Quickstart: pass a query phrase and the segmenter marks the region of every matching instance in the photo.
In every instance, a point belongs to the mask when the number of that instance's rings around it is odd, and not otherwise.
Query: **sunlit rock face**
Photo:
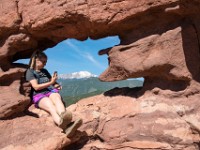
[[[81,133],[84,133],[81,139],[74,144],[69,148],[82,149],[86,150],[91,149],[118,149],[122,150],[126,149],[135,150],[142,150],[157,149],[161,150],[165,149],[170,150],[198,150],[199,148],[198,143],[200,139],[199,134],[199,105],[197,96],[192,96],[189,98],[184,97],[172,98],[171,99],[152,94],[139,95],[136,89],[123,88],[125,89],[114,89],[101,95],[81,100],[76,104],[72,105],[68,108],[78,116],[83,118],[84,123],[80,129]]]
[[[178,27],[174,29],[165,32],[160,35],[158,34],[150,35],[127,45],[120,45],[113,48],[108,52],[110,63],[109,68],[101,75],[100,79],[107,81],[121,80],[129,78],[144,77],[153,77],[162,78],[168,80],[177,80],[188,81],[192,79],[196,76],[197,78],[199,71],[199,64],[195,65],[197,61],[200,57],[199,58],[198,45],[198,40],[196,37],[194,28],[191,25],[185,28]],[[184,41],[182,38],[182,34],[188,35],[189,37],[188,41]],[[183,46],[187,42],[189,48]],[[197,60],[192,61],[192,56],[193,54],[193,60]],[[189,53],[189,56],[185,55]],[[191,32],[193,34],[190,36]]]
[[[198,100],[199,102],[200,60],[200,2],[197,0],[139,0],[100,0],[96,1],[92,0],[15,0],[1,0],[0,7],[0,114],[1,121],[0,124],[2,135],[0,141],[0,149],[7,149],[34,149],[38,147],[45,149],[71,149],[75,147],[79,149],[172,149],[199,150],[199,127],[200,121]],[[80,40],[84,40],[88,38],[96,39],[114,35],[118,35],[121,41],[119,45],[99,52],[100,55],[107,54],[109,66],[99,77],[101,81],[109,81],[122,80],[130,78],[145,77],[144,87],[140,89],[115,89],[94,98],[83,100],[69,108],[74,112],[75,116],[80,116],[84,119],[84,124],[80,129],[79,138],[70,139],[66,138],[50,120],[48,114],[43,115],[33,109],[29,111],[37,114],[38,118],[32,119],[33,115],[29,116],[24,112],[29,104],[30,100],[27,94],[29,87],[23,80],[24,72],[28,66],[20,64],[15,64],[14,61],[24,58],[29,58],[34,50],[38,49],[42,51],[68,38],[75,38]],[[38,125],[36,129],[27,127],[32,125]],[[41,131],[40,138],[34,139]],[[75,144],[68,147],[65,147],[73,143],[78,140]],[[25,134],[30,141],[24,139]],[[27,129],[22,132],[22,127]]]
[[[130,78],[144,77],[145,81],[143,91],[152,90],[156,88],[157,94],[159,87],[161,94],[165,94],[164,88],[173,92],[168,94],[171,98],[171,94],[188,96],[195,91],[197,92],[200,79],[199,64],[200,57],[199,22],[199,18],[196,14],[200,10],[195,6],[198,6],[197,0],[193,3],[187,4],[187,1],[183,1],[172,5],[164,5],[161,7],[156,7],[140,13],[131,20],[137,19],[133,22],[133,29],[121,34],[121,41],[120,45],[107,49],[99,51],[99,55],[108,54],[109,67],[98,77],[103,81],[111,81],[122,80]],[[190,11],[189,7],[194,9]]]

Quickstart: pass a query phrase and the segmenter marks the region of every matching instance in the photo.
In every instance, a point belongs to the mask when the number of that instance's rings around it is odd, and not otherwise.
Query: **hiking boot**
[[[61,121],[60,125],[58,125],[61,129],[65,130],[70,123],[71,123],[72,119],[72,113],[70,111],[66,111],[60,114]]]
[[[78,119],[73,122],[66,128],[65,133],[67,137],[72,137],[76,131],[82,124],[83,120],[82,122],[82,119],[78,118],[80,119]]]

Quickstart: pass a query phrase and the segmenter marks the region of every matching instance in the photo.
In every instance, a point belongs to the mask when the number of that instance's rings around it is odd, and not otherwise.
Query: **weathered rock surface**
[[[60,149],[66,145],[70,144],[71,140],[67,138],[65,134],[61,132],[61,129],[56,126],[53,122],[53,121],[49,115],[43,111],[41,111],[38,109],[31,108],[30,112],[28,114],[26,113],[22,113],[16,117],[12,119],[9,119],[1,121],[0,126],[1,139],[0,140],[0,149],[7,150],[15,149],[20,150],[33,150],[37,149],[46,150],[46,149],[51,150]]]
[[[0,149],[7,149],[46,149],[87,149],[176,149],[195,150],[199,149],[199,111],[200,75],[200,38],[200,0],[139,0],[101,0],[97,1],[89,0],[81,0],[77,1],[73,0],[14,0],[1,0],[0,5],[0,99],[0,122],[1,130]],[[83,41],[89,37],[95,39],[112,35],[118,35],[121,40],[120,45],[99,52],[99,54],[108,54],[109,68],[100,76],[100,80],[107,81],[123,80],[128,78],[145,77],[144,87],[140,90],[128,89],[116,89],[96,97],[81,101],[77,104],[69,107],[79,116],[82,116],[85,124],[81,127],[80,140],[72,145],[77,140],[70,140],[64,136],[54,124],[45,122],[51,117],[45,116],[34,118],[23,114],[30,101],[27,95],[28,86],[24,87],[24,82],[22,77],[26,67],[18,64],[14,64],[14,61],[24,58],[29,58],[35,49],[44,50],[55,45],[62,40],[69,38],[75,38]]]
[[[189,150],[200,149],[198,144],[200,139],[199,132],[199,121],[200,117],[198,113],[199,111],[199,99],[194,97],[188,98],[177,98],[169,99],[156,95],[146,93],[145,96],[141,93],[136,95],[134,89],[128,89],[115,89],[107,92],[101,95],[82,100],[76,104],[69,107],[69,109],[83,118],[84,124],[80,130],[85,133],[85,138],[83,138],[69,148],[80,149],[118,149],[122,150],[127,149],[162,149],[185,150]]]
[[[30,98],[28,97],[26,97],[20,93],[21,89],[21,79],[24,73],[25,69],[23,68],[16,67],[14,68],[10,68],[10,70],[6,72],[0,72],[0,86],[1,84],[0,91],[1,98],[0,103],[0,118],[4,118],[9,117],[16,114],[24,111],[24,110],[30,102]]]

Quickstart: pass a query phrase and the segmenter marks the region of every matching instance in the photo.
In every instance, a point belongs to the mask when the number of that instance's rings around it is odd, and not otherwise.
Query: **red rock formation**
[[[199,112],[199,99],[194,96],[187,98],[176,98],[170,99],[152,94],[136,95],[134,89],[118,89],[114,89],[101,95],[82,100],[76,104],[69,107],[70,110],[75,112],[77,116],[84,118],[84,124],[81,128],[81,132],[85,132],[85,138],[83,138],[69,148],[77,147],[75,149],[96,149],[118,149],[122,150],[127,149],[132,149],[134,150],[139,149],[144,150],[150,149],[191,150],[196,150],[200,148],[194,143],[198,143],[200,139],[199,134],[199,120],[200,118],[197,112]]]
[[[51,119],[48,114],[43,111],[41,111],[38,109],[31,108],[29,111],[28,115],[23,113],[12,119],[7,119],[3,121],[1,121],[0,126],[1,137],[0,141],[0,145],[1,149],[9,150],[13,149],[22,150],[47,149],[51,150],[60,149],[65,146],[71,143],[70,139],[66,138],[65,134],[61,133],[61,129],[56,126]]]
[[[100,76],[100,80],[107,81],[122,80],[127,78],[144,77],[145,79],[144,87],[140,90],[128,89],[116,89],[96,97],[81,101],[77,104],[69,107],[77,114],[84,118],[84,124],[81,129],[80,140],[75,144],[83,149],[91,149],[94,147],[100,149],[183,149],[188,150],[199,149],[199,109],[198,104],[200,87],[199,84],[200,78],[199,74],[200,46],[200,19],[198,14],[200,13],[200,2],[197,0],[184,0],[180,1],[176,0],[142,0],[138,1],[134,0],[101,0],[97,1],[89,0],[81,0],[77,1],[73,0],[31,0],[27,1],[23,0],[2,0],[0,6],[0,98],[0,122],[1,130],[0,149],[34,149],[39,147],[42,149],[60,149],[76,141],[78,139],[70,140],[65,137],[53,123],[44,121],[50,118],[44,115],[36,119],[23,113],[30,101],[26,94],[26,88],[23,87],[22,77],[26,67],[12,63],[16,60],[30,57],[33,51],[36,49],[44,50],[55,45],[62,40],[69,38],[75,38],[83,41],[89,37],[95,39],[118,34],[121,40],[121,44],[112,48],[100,51],[100,54],[108,54],[109,68]],[[65,149],[72,149],[74,145]],[[23,132],[22,127],[26,129]],[[28,147],[26,143],[30,144]]]

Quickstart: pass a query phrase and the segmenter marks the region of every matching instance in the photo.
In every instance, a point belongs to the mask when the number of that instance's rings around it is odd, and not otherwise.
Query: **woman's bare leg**
[[[59,93],[52,93],[49,97],[55,106],[58,114],[60,114],[66,111],[66,109],[61,99],[61,97]]]
[[[60,117],[57,113],[56,107],[55,107],[53,103],[49,98],[45,97],[41,99],[38,105],[39,107],[40,108],[50,113],[54,121],[57,125],[60,125],[61,121]]]

